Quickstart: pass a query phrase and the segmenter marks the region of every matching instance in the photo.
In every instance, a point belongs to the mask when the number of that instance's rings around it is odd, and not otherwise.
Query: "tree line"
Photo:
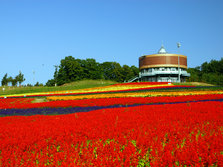
[[[8,86],[10,82],[12,86],[17,86],[18,82],[20,87],[21,85],[21,83],[25,81],[24,74],[21,73],[21,70],[18,75],[14,77],[14,78],[10,76],[8,78],[8,74],[6,73],[2,79],[1,83],[3,87],[4,86]]]
[[[200,66],[198,66],[194,68],[188,68],[187,72],[188,71],[191,75],[189,79],[188,77],[188,81],[195,82],[203,82],[218,85],[223,85],[223,58],[220,58],[222,59],[218,61],[216,60],[212,60],[208,63],[209,62],[205,62]]]
[[[53,78],[47,81],[46,86],[50,86],[61,85],[72,82],[85,79],[98,79],[111,80],[119,82],[124,82],[138,75],[139,71],[138,67],[125,65],[121,66],[118,62],[108,62],[98,63],[95,59],[91,58],[83,59],[76,59],[72,56],[68,56],[60,61],[60,65],[56,66]],[[188,68],[186,71],[192,75],[186,81],[193,82],[203,82],[212,84],[217,85],[223,85],[223,57],[220,61],[212,60],[208,63],[209,62],[205,62],[200,66],[193,68]],[[20,71],[18,75],[13,78],[6,73],[3,78],[1,82],[2,86],[7,86],[11,83],[12,86],[17,86],[17,84],[21,85],[21,83],[25,81],[24,75]],[[44,85],[37,82],[35,86],[42,86]]]
[[[72,56],[68,56],[66,57],[60,61],[60,65],[59,66],[55,66],[54,78],[49,80],[46,84],[48,86],[61,85],[75,81],[86,79],[98,79],[111,80],[119,82],[123,82],[128,80],[136,76],[138,76],[139,70],[137,67],[133,66],[123,65],[122,67],[119,63],[115,62],[106,62],[100,63],[96,62],[96,60],[92,58],[82,59],[76,59]]]

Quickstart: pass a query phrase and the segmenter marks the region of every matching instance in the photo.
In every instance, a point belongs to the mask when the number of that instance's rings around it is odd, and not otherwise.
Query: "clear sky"
[[[145,54],[152,54],[158,52],[163,41],[164,46],[169,53],[178,53],[176,42],[181,42],[180,53],[188,56],[188,67],[195,67],[200,65],[205,61],[209,62],[211,59],[220,60],[223,55],[223,0],[0,0],[0,81],[6,72],[10,76],[15,77],[21,71],[26,79],[24,84],[37,82],[44,83],[49,79],[53,79],[54,65],[60,65],[60,60],[70,55],[78,59],[94,58],[98,62],[115,61],[121,64],[134,65],[138,67],[138,58]]]

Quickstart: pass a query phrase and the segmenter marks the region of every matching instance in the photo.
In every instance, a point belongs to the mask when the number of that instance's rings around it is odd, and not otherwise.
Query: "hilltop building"
[[[140,73],[139,71],[139,76],[133,79],[132,81],[137,80],[141,82],[145,81],[150,82],[185,82],[187,77],[191,75],[186,71],[187,67],[187,56],[179,54],[171,54],[166,52],[166,50],[163,45],[162,45],[157,54],[145,55],[140,57],[139,60],[139,67]]]

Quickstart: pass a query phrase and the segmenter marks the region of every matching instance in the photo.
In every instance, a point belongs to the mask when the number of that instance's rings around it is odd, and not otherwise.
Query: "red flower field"
[[[98,106],[102,106],[121,105],[125,105],[142,104],[163,103],[185,102],[194,101],[208,100],[212,100],[223,99],[223,94],[209,94],[205,95],[195,95],[181,96],[177,96],[151,97],[136,97],[114,98],[107,98],[93,99],[71,100],[64,100],[54,101],[35,103],[31,102],[35,99],[31,98],[13,98],[1,99],[0,102],[0,109],[9,109],[16,108],[20,109],[31,108],[52,107],[50,108],[61,107],[79,107]]]
[[[66,101],[54,101],[42,103],[30,103],[34,99],[16,98],[1,99],[0,103],[1,109],[8,108],[57,107],[94,106],[98,106],[102,105],[106,106],[119,104],[126,105],[126,107],[100,109],[89,112],[59,115],[10,116],[0,117],[0,166],[82,166],[185,166],[223,166],[223,108],[222,95],[190,95],[192,96],[132,98],[89,99]],[[159,104],[167,102],[183,102],[174,104]],[[137,106],[127,106],[127,104],[145,104]]]

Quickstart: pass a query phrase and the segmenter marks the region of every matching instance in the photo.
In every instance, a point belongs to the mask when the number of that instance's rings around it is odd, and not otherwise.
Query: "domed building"
[[[139,70],[140,70],[138,79],[139,81],[158,82],[185,82],[187,77],[191,75],[186,71],[187,67],[187,56],[179,54],[173,54],[167,53],[163,45],[162,45],[160,49],[157,54],[145,55],[140,57],[139,60]]]

